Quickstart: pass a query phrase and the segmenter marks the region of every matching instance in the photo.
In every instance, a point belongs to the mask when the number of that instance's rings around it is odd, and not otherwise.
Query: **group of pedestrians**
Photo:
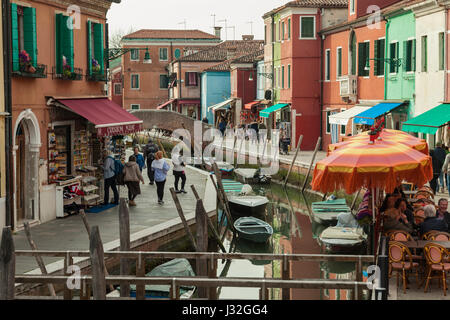
[[[128,190],[129,206],[136,206],[135,199],[137,195],[141,194],[140,183],[145,184],[142,172],[146,168],[150,186],[156,184],[156,189],[158,201],[160,205],[164,204],[164,191],[167,175],[170,169],[170,165],[163,158],[163,153],[150,138],[144,149],[144,153],[141,154],[138,147],[134,147],[133,154],[128,158],[128,162],[123,166],[119,160],[115,160],[109,151],[104,151],[104,161],[103,165],[105,182],[104,197],[104,205],[109,205],[109,189],[111,188],[114,194],[114,199],[112,204],[118,204],[119,196],[117,189],[117,184],[126,185]],[[175,182],[174,184],[176,193],[187,193],[184,189],[186,181],[185,166],[185,162],[182,154],[172,156],[173,166],[173,173],[175,177]],[[181,189],[178,189],[179,182],[181,179]]]
[[[449,188],[450,180],[450,169],[449,171],[450,159],[449,154],[446,147],[441,144],[443,143],[437,143],[436,148],[430,151],[430,155],[432,159],[433,174],[433,178],[430,182],[430,186],[435,194],[439,191],[444,192],[446,187],[450,196],[450,186]]]

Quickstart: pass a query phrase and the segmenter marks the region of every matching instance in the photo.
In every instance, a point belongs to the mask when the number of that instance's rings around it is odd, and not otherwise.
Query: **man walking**
[[[430,150],[430,155],[432,159],[433,175],[433,177],[430,182],[430,186],[433,191],[435,195],[438,190],[438,180],[441,173],[441,171],[443,164],[436,155],[434,150]]]
[[[139,149],[138,147],[134,147],[134,155],[137,163],[141,172],[145,167],[145,161],[143,155],[139,153]]]
[[[109,204],[109,188],[111,188],[114,194],[114,200],[113,204],[117,205],[119,202],[119,196],[118,191],[116,186],[115,167],[115,163],[114,159],[109,151],[105,150],[103,154],[104,156],[104,162],[103,166],[104,172],[104,204],[105,206]]]
[[[156,152],[160,151],[159,150],[158,146],[151,140],[153,139],[149,139],[147,144],[144,149],[144,158],[146,159],[147,167],[147,174],[149,178],[150,182],[150,185],[153,185],[155,180],[154,177],[154,170],[152,167],[152,162],[154,161]]]
[[[444,163],[446,158],[446,153],[444,149],[442,147],[442,143],[437,143],[436,146],[435,150],[434,148],[434,153],[437,159],[440,161],[441,165],[441,167]],[[444,174],[441,170],[439,177],[440,192],[444,192]]]

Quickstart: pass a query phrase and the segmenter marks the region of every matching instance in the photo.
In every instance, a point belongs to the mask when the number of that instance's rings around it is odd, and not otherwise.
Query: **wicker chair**
[[[400,271],[402,274],[403,288],[403,292],[406,293],[406,285],[407,279],[406,272],[415,270],[417,282],[419,288],[419,280],[418,269],[419,265],[417,262],[413,262],[411,253],[408,247],[406,247],[403,243],[396,241],[391,240],[389,243],[389,257],[390,275],[393,271],[397,271],[397,288],[399,285],[399,281]]]
[[[447,288],[446,279],[446,275],[450,268],[450,263],[445,261],[445,257],[449,255],[449,251],[444,247],[438,244],[434,243],[427,243],[424,248],[425,257],[427,262],[427,271],[426,282],[424,292],[427,292],[428,286],[430,281],[434,278],[438,279],[442,279],[443,289],[445,297],[446,295]],[[434,272],[439,274],[433,277],[432,274]]]

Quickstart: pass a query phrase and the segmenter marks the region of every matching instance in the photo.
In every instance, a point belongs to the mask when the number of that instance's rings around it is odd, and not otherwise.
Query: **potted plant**
[[[63,76],[66,78],[71,78],[72,74],[70,65],[68,63],[67,65],[67,60],[65,56],[62,57],[63,63]]]
[[[28,53],[24,50],[22,50],[19,54],[19,63],[20,69],[22,72],[35,73],[36,71],[36,70],[32,64],[31,61],[31,59]]]
[[[99,73],[101,70],[101,68],[97,60],[96,59],[92,59],[92,71],[95,73]]]

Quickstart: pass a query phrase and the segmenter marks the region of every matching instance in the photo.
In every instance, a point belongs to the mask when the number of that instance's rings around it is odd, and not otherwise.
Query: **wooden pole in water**
[[[31,236],[31,234],[30,227],[28,222],[26,222],[22,225],[24,225],[24,230],[28,241],[30,246],[33,251],[37,251],[38,250],[37,246],[33,240]],[[47,275],[48,273],[42,257],[38,254],[37,253],[34,255],[37,263],[43,275]],[[49,283],[48,286],[51,296],[56,297],[55,289],[54,288],[53,284]]]
[[[228,220],[229,221],[231,230],[235,231],[234,226],[234,222],[231,215],[231,211],[230,211],[228,199],[222,183],[221,174],[215,161],[212,165],[216,177],[218,190],[222,197],[225,207]]]
[[[130,251],[130,235],[129,212],[128,207],[125,198],[121,198],[119,206],[119,222],[120,244],[120,251]],[[125,258],[120,258],[120,275],[125,276],[130,275],[130,260]],[[130,287],[129,283],[123,282],[120,285],[120,297],[130,297]]]
[[[82,208],[79,212],[80,215],[85,226],[86,232],[87,230],[88,238],[90,238],[90,229],[91,229],[87,219],[87,217],[84,210]],[[106,265],[105,261],[104,263],[105,275],[108,276],[109,274]],[[114,285],[109,285],[110,290],[113,291],[115,290],[113,286]],[[119,208],[120,210],[120,207]]]
[[[206,215],[202,213],[205,211],[201,198],[196,202],[196,208],[195,215],[196,219],[197,239],[197,252],[208,252],[208,229]],[[197,276],[204,277],[208,277],[207,260],[204,258],[196,258],[196,271]],[[199,298],[207,298],[207,289],[201,286],[198,290],[198,294]]]
[[[214,225],[205,210],[201,211],[201,213],[205,215],[210,229],[211,229],[212,233],[218,244],[221,250],[225,253],[227,252],[222,242]],[[191,185],[191,188],[195,196],[197,201],[200,200],[201,200],[194,186],[195,185]]]
[[[14,240],[13,242],[11,227],[3,227],[1,242],[0,247],[0,300],[13,300],[15,296],[15,255]]]
[[[182,208],[178,198],[175,192],[174,188],[170,188],[170,191],[175,204],[179,215],[182,222],[191,242],[191,243],[196,251],[198,251],[198,248],[194,237],[190,229],[184,216]]]
[[[297,145],[296,151],[293,159],[291,164],[284,182],[284,185],[285,187],[288,181],[289,176],[291,172],[299,152],[301,143],[302,143],[303,137],[303,135],[302,134],[299,138]]]
[[[228,214],[225,213],[225,205],[222,198],[221,194],[220,194],[214,179],[213,175],[210,175],[211,180],[214,187],[216,191],[217,198],[219,199],[220,204],[221,204],[223,209],[223,213],[221,217],[218,226],[219,231],[222,226],[226,215]],[[216,205],[216,209],[218,213],[218,209]],[[222,240],[223,242],[223,238],[222,236]]]
[[[307,184],[308,180],[312,167],[314,161],[317,153],[320,146],[321,141],[321,137],[319,137],[317,141],[315,149],[313,155],[311,159],[310,165],[306,176],[304,182],[302,189],[302,193],[303,192]]]
[[[92,226],[90,234],[90,252],[92,275],[92,280],[93,296],[94,300],[106,300],[106,283],[104,269],[104,256],[103,245],[101,240],[98,226]]]

